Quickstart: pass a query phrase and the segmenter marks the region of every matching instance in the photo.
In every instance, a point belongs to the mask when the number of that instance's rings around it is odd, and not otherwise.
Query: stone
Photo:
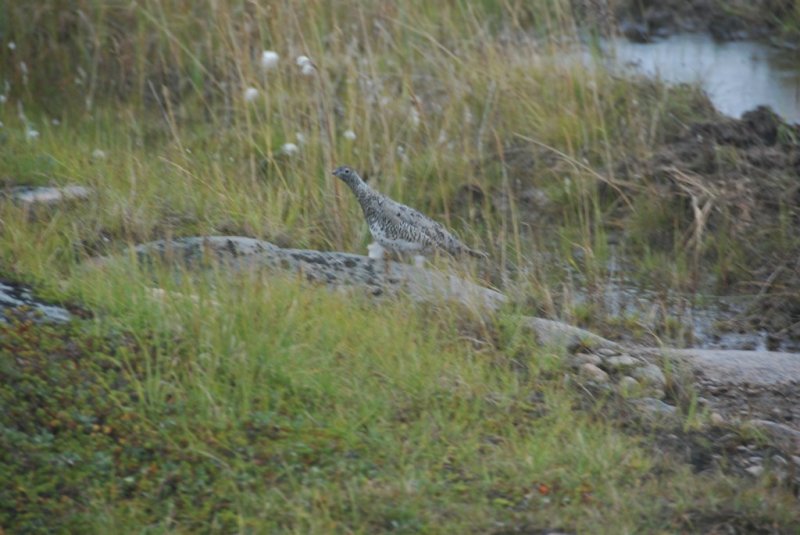
[[[757,477],[761,475],[764,471],[764,470],[763,466],[759,465],[754,465],[745,469],[746,472],[755,477]]]
[[[660,368],[653,364],[646,364],[646,365],[635,369],[631,372],[634,377],[645,383],[663,388],[666,384],[666,377]]]
[[[725,418],[718,412],[712,412],[710,416],[710,420],[713,425],[717,425],[717,426],[721,425],[725,423]]]
[[[664,418],[665,417],[671,417],[677,414],[677,408],[659,399],[648,397],[630,400],[630,403],[638,409],[642,413],[647,416]]]
[[[623,396],[631,394],[639,390],[640,386],[639,382],[634,378],[630,376],[625,376],[620,379],[618,384],[618,388],[620,392]]]
[[[580,366],[580,371],[581,375],[591,380],[595,381],[599,383],[606,383],[610,380],[608,374],[597,366],[590,363],[586,363]]]
[[[612,348],[604,347],[601,348],[598,348],[596,351],[597,354],[603,357],[609,357],[613,356],[621,354],[619,353],[621,352]]]
[[[578,353],[570,359],[571,364],[575,367],[579,367],[583,364],[588,363],[598,366],[602,363],[602,359],[598,356],[590,353]]]
[[[700,373],[718,386],[708,389],[712,394],[721,394],[728,390],[728,385],[749,385],[766,386],[787,385],[800,380],[800,360],[795,353],[767,351],[679,349],[669,349],[662,351],[666,356],[688,364],[693,371]]]
[[[10,191],[10,197],[15,201],[25,206],[32,206],[36,205],[47,206],[51,206],[65,201],[78,200],[86,200],[91,194],[91,190],[83,186],[72,185],[63,187],[32,187],[26,186],[14,188]]]
[[[794,454],[800,453],[800,431],[787,425],[767,420],[759,419],[751,419],[748,423],[774,440],[783,448]]]
[[[787,466],[788,462],[786,458],[785,458],[780,455],[776,454],[771,457],[772,462],[776,465],[781,466]]]
[[[604,361],[607,367],[613,370],[623,372],[642,365],[642,361],[640,359],[627,355],[620,355],[609,357]]]

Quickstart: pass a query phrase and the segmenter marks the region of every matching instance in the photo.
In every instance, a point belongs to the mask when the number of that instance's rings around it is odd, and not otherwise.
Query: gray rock
[[[662,388],[667,385],[665,376],[660,368],[653,364],[647,364],[635,369],[631,372],[634,377],[645,383]]]
[[[605,361],[605,365],[612,370],[621,372],[625,372],[633,368],[641,366],[643,362],[641,359],[627,355],[620,355],[606,358]]]
[[[583,364],[588,363],[598,366],[602,363],[602,359],[598,356],[594,354],[588,353],[579,353],[570,358],[571,364],[575,367],[579,367]]]
[[[566,347],[581,345],[613,347],[622,347],[614,342],[609,341],[589,331],[560,322],[543,318],[531,317],[525,317],[522,321],[522,325],[534,332],[537,338],[540,343],[547,346]],[[603,351],[602,347],[598,352]]]
[[[687,364],[695,371],[702,374],[709,380],[717,384],[716,391],[710,390],[714,394],[728,390],[727,385],[749,384],[762,386],[785,385],[800,381],[800,354],[764,351],[680,349],[682,350],[671,349],[663,351],[667,356],[675,358]]]
[[[779,444],[783,448],[794,454],[800,453],[800,431],[787,425],[767,420],[759,419],[751,419],[748,423],[768,436]]]
[[[620,351],[612,348],[607,347],[603,347],[596,350],[597,354],[603,357],[609,357],[613,356],[621,354],[620,353]]]
[[[137,246],[136,251],[140,260],[160,258],[187,267],[207,267],[206,260],[215,259],[236,271],[266,268],[301,274],[305,278],[335,286],[361,286],[375,295],[404,291],[414,300],[439,302],[450,299],[490,313],[498,309],[510,299],[498,291],[478,285],[453,273],[443,272],[346,253],[280,248],[268,242],[235,236],[201,236],[154,242]],[[653,348],[637,348],[642,350],[672,358],[698,374],[707,385],[708,392],[718,396],[743,383],[762,386],[785,385],[800,381],[800,355],[776,352]],[[639,367],[642,361],[628,355],[622,355],[623,346],[585,330],[561,322],[535,317],[526,317],[522,320],[525,328],[531,331],[541,344],[564,347],[577,346],[588,347],[608,361],[604,366],[624,374],[627,370],[613,368],[617,365]],[[91,260],[94,266],[101,267],[109,258]],[[68,190],[68,195],[75,194],[77,190]],[[77,196],[85,194],[78,189]]]
[[[784,466],[788,465],[788,463],[787,459],[780,455],[774,454],[771,458],[772,462],[776,465],[780,466]]]
[[[92,193],[90,189],[82,186],[72,185],[61,187],[31,187],[27,186],[12,188],[10,191],[10,198],[15,201],[25,206],[32,206],[36,205],[51,206],[65,201],[80,200],[88,199]]]
[[[619,380],[618,384],[618,388],[621,394],[625,395],[629,395],[637,391],[640,387],[639,382],[634,378],[630,376],[624,376]]]
[[[347,253],[281,248],[262,240],[233,236],[208,236],[155,241],[136,246],[135,251],[140,262],[170,262],[186,268],[203,268],[212,260],[235,272],[262,269],[299,274],[305,279],[334,286],[360,286],[377,295],[402,291],[417,301],[454,301],[480,309],[495,310],[508,300],[505,295],[462,278],[455,274],[417,267],[412,265]],[[110,258],[100,258],[93,261],[97,268],[108,262]]]
[[[24,286],[16,284],[0,282],[0,322],[5,322],[5,309],[15,308],[25,306],[37,311],[41,313],[41,321],[59,322],[69,322],[72,316],[69,311],[56,305],[48,304],[42,302],[35,298],[30,289]]]
[[[638,409],[643,414],[650,416],[663,418],[664,417],[671,417],[676,415],[677,411],[676,407],[666,403],[659,399],[648,397],[630,400],[630,403]]]
[[[591,380],[595,381],[599,383],[606,383],[610,380],[608,374],[597,366],[590,363],[586,363],[580,366],[580,371],[581,375]]]
[[[745,469],[746,472],[755,477],[757,477],[761,475],[764,471],[764,469],[762,465],[754,465]]]

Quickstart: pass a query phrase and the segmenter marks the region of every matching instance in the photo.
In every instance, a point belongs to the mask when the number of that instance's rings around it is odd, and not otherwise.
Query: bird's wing
[[[419,233],[421,238],[429,245],[438,246],[454,255],[471,250],[441,224],[418,211],[408,206],[389,199],[391,203],[385,207],[389,212],[389,216],[402,225],[416,229]]]

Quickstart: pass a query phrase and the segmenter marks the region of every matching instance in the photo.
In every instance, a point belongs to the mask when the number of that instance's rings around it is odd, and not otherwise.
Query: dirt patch
[[[754,296],[744,319],[750,327],[767,331],[774,345],[782,339],[800,341],[800,239],[800,145],[800,125],[788,125],[767,107],[759,107],[736,119],[724,117],[688,125],[666,139],[647,161],[628,166],[654,179],[651,194],[663,205],[684,215],[684,243],[711,264],[722,259],[732,247],[740,248],[737,266],[715,283]],[[681,237],[669,232],[661,236],[671,240]],[[741,325],[731,324],[727,328],[736,329]]]
[[[730,1],[710,0],[621,0],[614,11],[621,32],[633,41],[644,42],[681,32],[708,32],[717,40],[730,40],[766,38],[778,46],[795,49],[800,43],[800,30],[791,22],[800,16],[792,0],[757,0],[753,1],[739,0]]]

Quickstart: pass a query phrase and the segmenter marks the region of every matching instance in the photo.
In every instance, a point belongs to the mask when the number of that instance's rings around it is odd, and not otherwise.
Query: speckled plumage
[[[471,249],[450,233],[445,227],[414,209],[393,200],[369,187],[352,168],[343,166],[336,169],[333,174],[344,181],[354,193],[361,207],[373,237],[383,248],[404,254],[425,255],[441,250],[455,256],[466,254],[482,258],[488,257],[485,253]]]

